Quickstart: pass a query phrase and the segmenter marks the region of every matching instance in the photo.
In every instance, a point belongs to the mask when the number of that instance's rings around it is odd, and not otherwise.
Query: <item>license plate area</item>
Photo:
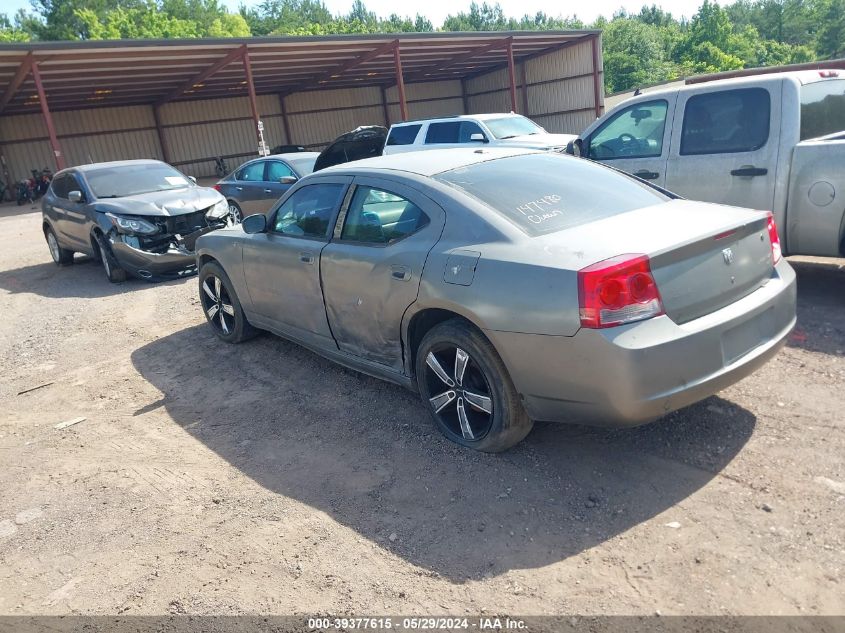
[[[771,339],[774,334],[774,308],[770,308],[744,322],[724,332],[721,338],[721,346],[724,366],[729,365],[767,341]]]

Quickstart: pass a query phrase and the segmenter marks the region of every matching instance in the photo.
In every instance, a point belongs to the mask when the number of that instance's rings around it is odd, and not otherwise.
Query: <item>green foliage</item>
[[[638,13],[617,12],[610,20],[602,16],[589,26],[575,16],[548,15],[543,11],[517,18],[506,16],[498,3],[471,1],[467,10],[450,14],[437,31],[564,30],[589,28],[602,30],[606,90],[616,92],[694,74],[760,66],[786,64],[845,56],[845,0],[737,0],[723,7],[713,0],[703,0],[698,12],[688,21],[678,19],[655,4],[643,6]],[[32,0],[32,12],[21,11],[11,19],[0,13],[0,41],[157,38],[238,37],[277,35],[310,35],[425,32],[435,31],[434,25],[422,15],[411,17],[394,13],[384,19],[368,9],[364,0],[352,0],[347,14],[333,15],[322,0],[262,0],[254,8],[242,5],[238,13],[230,13],[222,0]]]

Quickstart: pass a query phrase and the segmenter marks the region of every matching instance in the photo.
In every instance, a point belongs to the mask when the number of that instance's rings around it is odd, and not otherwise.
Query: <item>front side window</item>
[[[256,161],[258,162],[251,163],[242,168],[236,175],[237,180],[259,182],[264,180],[265,162],[263,161]]]
[[[327,236],[329,225],[341,201],[345,188],[344,184],[329,183],[310,185],[300,188],[287,199],[276,212],[273,224],[273,231],[287,235],[300,237],[323,238]]]
[[[86,178],[93,193],[97,198],[116,198],[153,192],[179,189],[193,186],[186,176],[167,164],[161,163],[137,163],[104,167],[86,171]],[[74,183],[69,182],[68,187],[73,187]]]
[[[281,178],[295,176],[295,175],[289,166],[280,161],[269,161],[267,164],[267,173],[266,180],[269,182],[279,182]]]
[[[52,191],[55,196],[63,199],[67,199],[69,190],[70,180],[68,174],[63,174],[53,179],[51,186]]]
[[[429,218],[420,208],[405,198],[383,190],[365,186],[358,186],[355,192],[346,215],[341,236],[341,240],[377,244],[389,244],[416,232],[428,224]]]
[[[612,117],[591,136],[589,143],[589,157],[598,160],[611,160],[621,158],[637,158],[658,157],[662,155],[666,116],[669,103],[663,99],[650,102],[639,103],[623,110]]]
[[[649,186],[623,174],[594,162],[551,153],[536,153],[485,161],[438,174],[435,178],[452,186],[477,199],[493,211],[510,221],[529,236],[543,235],[600,220],[641,208],[666,202],[670,199]]]
[[[408,125],[393,127],[391,130],[386,142],[386,146],[403,145],[408,145],[413,143],[421,127],[420,123],[415,125]]]
[[[827,80],[801,86],[801,117],[800,140],[820,137],[837,132],[845,131],[845,79]]]
[[[690,98],[685,107],[680,150],[680,155],[693,155],[748,152],[757,150],[764,146],[768,140],[770,119],[770,95],[763,87],[722,91],[697,95]]]
[[[428,128],[425,140],[426,144],[438,144],[459,143],[460,122],[456,121],[449,122],[431,123]]]

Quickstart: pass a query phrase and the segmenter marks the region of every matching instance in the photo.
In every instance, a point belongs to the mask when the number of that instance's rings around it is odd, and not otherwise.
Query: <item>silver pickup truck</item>
[[[593,123],[569,146],[572,153],[619,168],[690,199],[773,211],[785,254],[845,257],[845,70],[817,70],[770,74],[689,84],[679,88],[651,91],[625,101]]]

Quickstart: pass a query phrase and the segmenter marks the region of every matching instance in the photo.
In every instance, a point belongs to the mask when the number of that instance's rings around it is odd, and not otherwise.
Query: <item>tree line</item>
[[[442,24],[436,27],[424,15],[379,17],[367,8],[363,0],[354,0],[348,14],[333,15],[321,0],[266,0],[232,14],[219,0],[31,0],[32,8],[10,16],[0,13],[0,41],[228,37],[453,31],[551,30],[589,28],[602,30],[606,92],[611,93],[696,74],[845,57],[845,0],[740,0],[724,5],[705,0],[691,19],[678,18],[655,5],[645,6],[637,13],[618,12],[609,19],[601,17],[589,25],[575,16],[552,16],[542,12],[517,18],[506,16],[499,4],[471,3],[467,10],[448,15]]]

